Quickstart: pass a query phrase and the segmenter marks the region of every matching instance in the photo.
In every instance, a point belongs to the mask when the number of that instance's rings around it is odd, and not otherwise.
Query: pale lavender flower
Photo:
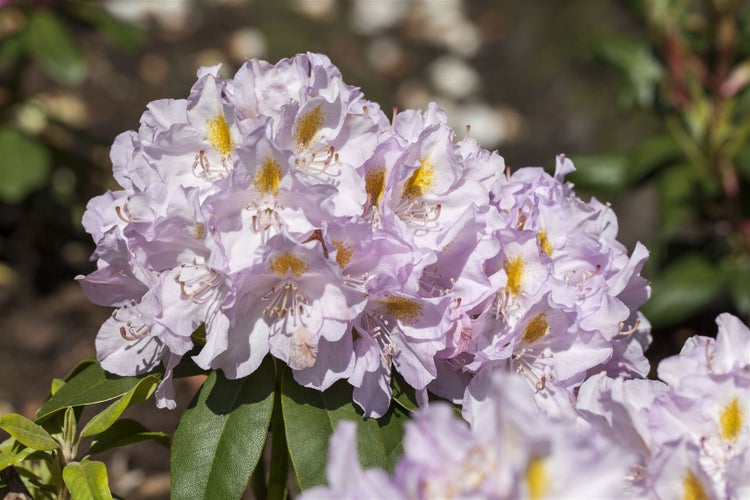
[[[730,463],[750,453],[750,424],[747,419],[750,414],[750,377],[738,373],[722,375],[685,375],[678,386],[656,398],[649,412],[649,426],[653,449],[657,451],[675,441],[683,439],[695,446],[699,451],[700,464],[710,478],[714,488],[720,492],[728,488],[727,474]]]
[[[354,400],[364,411],[366,416],[379,417],[386,412],[390,404],[391,391],[390,387],[391,369],[396,369],[411,387],[422,391],[437,375],[435,355],[446,346],[446,337],[451,327],[449,312],[450,297],[424,298],[410,295],[397,288],[373,285],[369,291],[370,295],[364,310],[353,324],[355,338],[354,345],[356,360],[349,382],[354,386]]]
[[[627,484],[627,473],[635,458],[604,437],[593,432],[579,432],[567,422],[550,419],[534,405],[530,388],[522,380],[501,370],[480,375],[480,382],[468,391],[463,415],[469,420],[470,428],[456,419],[448,406],[437,404],[419,412],[413,421],[407,424],[403,457],[396,466],[396,481],[412,498],[600,498],[624,495]]]
[[[590,377],[581,385],[577,396],[576,407],[586,422],[600,432],[605,433],[620,445],[638,455],[643,463],[647,462],[651,455],[651,436],[649,428],[649,412],[656,398],[667,392],[668,388],[663,382],[645,379],[610,378],[604,371]]]
[[[720,492],[715,489],[712,481],[700,463],[698,447],[686,440],[680,440],[668,444],[657,454],[646,469],[647,481],[643,495],[661,500],[670,500],[674,498],[693,499],[711,499],[724,497]]]
[[[328,449],[329,453],[326,470],[328,486],[321,486],[305,490],[300,497],[301,500],[320,499],[348,499],[355,500],[369,498],[388,498],[392,499],[403,498],[404,494],[395,484],[385,471],[374,468],[363,470],[359,459],[357,447],[357,425],[353,422],[341,421],[332,435]]]
[[[257,263],[236,276],[235,289],[238,297],[233,315],[234,322],[228,333],[226,342],[222,341],[213,352],[202,353],[196,360],[204,367],[221,368],[229,378],[239,378],[252,373],[269,350],[275,357],[287,363],[295,372],[313,367],[318,361],[318,344],[322,337],[333,343],[346,335],[351,322],[365,306],[365,296],[344,283],[338,268],[315,249],[299,244],[282,232],[263,246]],[[317,389],[324,389],[335,380],[326,379]],[[349,376],[345,371],[339,377]]]

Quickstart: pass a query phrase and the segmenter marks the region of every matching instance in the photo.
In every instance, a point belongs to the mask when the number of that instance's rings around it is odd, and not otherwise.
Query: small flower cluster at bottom
[[[659,380],[607,376],[604,371],[585,380],[578,393],[575,418],[552,417],[536,404],[529,386],[503,369],[487,372],[467,390],[462,413],[470,425],[456,417],[451,405],[437,402],[417,412],[414,419],[406,424],[403,455],[391,476],[379,469],[362,470],[358,465],[355,423],[342,421],[330,440],[327,472],[329,486],[307,490],[301,497],[306,500],[314,498],[561,498],[750,499],[750,330],[735,317],[724,313],[717,318],[719,331],[716,339],[700,336],[689,338],[680,354],[659,363]]]

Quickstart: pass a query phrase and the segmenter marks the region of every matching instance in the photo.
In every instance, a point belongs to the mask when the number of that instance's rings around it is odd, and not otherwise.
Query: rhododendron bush
[[[72,491],[110,495],[102,463],[77,456],[81,437],[95,436],[89,454],[141,439],[167,439],[119,416],[128,406],[154,396],[156,406],[183,412],[172,442],[172,495],[176,498],[239,498],[250,484],[258,496],[285,497],[289,463],[305,498],[444,498],[449,497],[534,498],[745,498],[750,495],[748,407],[750,400],[750,330],[732,315],[720,315],[718,338],[692,337],[680,355],[660,362],[657,380],[647,379],[650,324],[637,310],[649,299],[650,287],[640,273],[649,253],[640,243],[630,253],[617,239],[617,217],[608,203],[580,200],[564,177],[575,169],[570,159],[558,155],[552,176],[541,168],[507,169],[501,156],[481,148],[468,131],[457,136],[436,104],[422,111],[401,109],[390,117],[343,78],[326,56],[308,53],[278,62],[247,61],[230,80],[220,76],[220,67],[201,68],[188,98],[153,101],[142,116],[139,130],[118,135],[111,150],[114,177],[122,188],[91,199],[82,221],[96,244],[94,273],[77,278],[90,301],[115,308],[96,336],[97,361],[84,364],[56,384],[34,423],[12,415],[0,420],[12,437],[3,446],[1,468],[45,455],[62,457],[51,475]],[[206,373],[204,384],[188,408],[176,408],[173,378]],[[83,426],[81,407],[114,400]]]

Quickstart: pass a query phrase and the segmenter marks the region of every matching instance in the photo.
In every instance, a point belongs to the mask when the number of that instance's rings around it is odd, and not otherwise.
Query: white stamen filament
[[[382,229],[382,213],[380,207],[376,204],[371,203],[371,197],[368,193],[368,198],[363,211],[362,217],[369,222],[370,222],[374,229]]]
[[[135,219],[129,209],[127,200],[122,206],[115,206],[115,210],[117,215],[119,219],[126,223],[132,222]],[[128,201],[130,198],[128,196]]]
[[[545,367],[534,363],[538,360],[543,359],[548,359],[553,357],[553,353],[541,352],[537,352],[535,349],[524,347],[518,353],[514,353],[511,357],[511,368],[515,364],[515,371],[525,377],[532,385],[535,389],[535,392],[540,392],[544,390],[547,382],[553,376],[549,373],[545,373]]]
[[[270,301],[269,305],[264,307],[263,313],[273,318],[280,319],[290,315],[294,321],[293,325],[303,324],[302,317],[307,315],[308,300],[302,295],[298,286],[293,281],[286,281],[283,285],[273,287],[260,299],[263,301]]]
[[[492,312],[496,320],[500,318],[500,316],[504,316],[510,304],[511,297],[510,293],[506,288],[496,293],[492,308],[493,308]]]
[[[180,286],[181,294],[182,298],[187,299],[195,303],[203,303],[213,298],[212,293],[222,281],[221,275],[213,270],[208,270],[206,273],[183,280],[181,272],[175,277]]]
[[[622,337],[626,337],[631,335],[637,332],[640,324],[640,319],[636,319],[636,320],[632,326],[626,328],[626,326],[623,322],[619,323],[619,328],[620,330],[617,335]]]
[[[420,290],[425,297],[440,297],[449,294],[455,284],[455,279],[451,278],[446,278],[445,274],[440,273],[436,265],[430,265],[425,268],[419,282]],[[448,286],[444,286],[447,282]]]
[[[286,225],[277,211],[282,208],[276,203],[272,206],[268,205],[256,204],[252,202],[246,208],[251,211],[255,210],[257,212],[252,217],[252,227],[254,231],[262,236],[261,240],[264,245],[270,237],[281,232]]]
[[[360,289],[364,289],[364,286],[371,276],[367,272],[361,275],[354,276],[349,273],[343,274],[342,278],[346,284],[354,288]]]
[[[362,328],[357,330],[369,333],[372,339],[377,342],[381,350],[381,355],[386,363],[390,365],[393,354],[397,354],[399,350],[396,344],[392,341],[391,337],[399,333],[391,328],[392,321],[388,319],[382,314],[363,314],[361,321]]]
[[[333,146],[323,145],[323,151],[317,151],[312,147],[306,149],[300,150],[295,160],[296,167],[299,172],[320,182],[330,184],[335,174],[329,170],[330,166],[339,162],[339,155]]]
[[[393,208],[394,213],[403,221],[413,229],[417,235],[424,234],[432,230],[438,229],[437,221],[440,217],[441,209],[441,204],[431,204],[419,198],[402,197],[399,201]]]
[[[117,321],[125,324],[119,327],[119,332],[123,339],[130,341],[138,340],[148,335],[151,329],[151,325],[142,320],[142,314],[133,308],[138,304],[132,302],[112,312],[112,318]],[[124,314],[129,314],[130,318],[125,320],[120,317]]]
[[[214,181],[226,177],[231,171],[231,160],[227,157],[222,157],[219,165],[212,164],[206,154],[205,150],[201,150],[196,155],[195,159],[192,166],[193,173],[197,176],[206,180],[207,181]]]

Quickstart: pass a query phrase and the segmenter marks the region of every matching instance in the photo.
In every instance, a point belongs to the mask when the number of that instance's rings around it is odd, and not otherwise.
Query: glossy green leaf
[[[124,446],[147,440],[152,440],[163,446],[168,447],[170,442],[168,435],[162,432],[150,431],[140,423],[134,420],[128,419],[123,419],[115,422],[106,430],[96,436],[92,442],[89,449],[90,454],[98,454],[113,448]]]
[[[377,421],[382,435],[388,463],[387,468],[388,472],[393,472],[398,461],[403,454],[404,425],[410,420],[409,413],[405,411],[399,405],[392,405],[387,413]]]
[[[18,414],[8,414],[0,417],[0,427],[22,444],[34,450],[49,451],[59,448],[59,444],[45,429],[23,416]]]
[[[344,381],[338,382],[324,392],[302,387],[294,380],[290,370],[285,367],[281,381],[282,405],[286,435],[290,456],[299,485],[303,490],[317,485],[326,484],[325,468],[330,436],[340,420],[352,420],[358,424],[358,446],[361,462],[364,468],[375,467],[386,469],[389,465],[388,451],[377,420],[373,419],[364,420],[352,402],[352,387]]]
[[[125,394],[138,384],[143,377],[119,377],[105,372],[98,363],[88,364],[75,374],[51,397],[46,401],[37,413],[37,422],[58,411],[70,406],[90,405],[107,401],[117,398]],[[148,376],[158,376],[154,374]]]
[[[50,395],[54,395],[65,383],[65,380],[57,378],[53,378],[51,383],[50,394]]]
[[[611,195],[622,192],[629,184],[629,162],[625,156],[617,155],[600,155],[575,156],[571,158],[577,170],[568,178],[579,188],[595,191]]]
[[[188,499],[239,498],[245,489],[250,476],[261,456],[266,439],[273,406],[274,382],[274,368],[272,359],[268,357],[254,373],[243,379],[229,380],[217,371],[211,373],[181,419],[173,437],[171,463],[171,494],[174,499]]]
[[[724,284],[723,276],[718,267],[697,255],[689,255],[674,262],[651,281],[652,293],[650,301],[642,307],[642,311],[654,327],[660,327],[675,323],[693,315],[717,296],[723,290]]]
[[[405,410],[409,412],[415,412],[418,408],[418,404],[416,400],[415,390],[405,382],[399,373],[394,372],[391,381],[392,393],[392,397],[395,402]]]
[[[0,161],[0,200],[11,203],[19,202],[29,193],[43,185],[49,176],[50,166],[50,157],[46,148],[36,140],[10,128],[0,128],[0,150],[2,154]]]
[[[160,381],[160,377],[156,375],[149,375],[141,380],[130,390],[114,403],[98,414],[91,418],[84,427],[81,432],[81,437],[86,437],[94,435],[104,431],[112,425],[128,407],[146,400],[152,395]]]
[[[28,50],[51,78],[63,85],[78,85],[84,81],[86,74],[85,60],[81,51],[65,25],[50,11],[42,8],[33,10],[29,18],[25,36]]]
[[[268,469],[268,482],[266,486],[264,462],[260,460],[258,467],[254,473],[253,492],[257,498],[271,498],[281,500],[287,499],[288,489],[289,455],[280,396],[280,380],[276,379],[277,383],[271,420],[271,457]]]
[[[93,364],[97,364],[96,356],[91,356],[84,359],[75,364],[70,370],[64,377],[64,381],[68,381],[70,380],[84,370],[84,369]]]
[[[66,486],[74,499],[100,500],[113,499],[109,486],[106,467],[103,462],[84,460],[81,462],[74,462],[66,465],[63,471],[63,479]]]

